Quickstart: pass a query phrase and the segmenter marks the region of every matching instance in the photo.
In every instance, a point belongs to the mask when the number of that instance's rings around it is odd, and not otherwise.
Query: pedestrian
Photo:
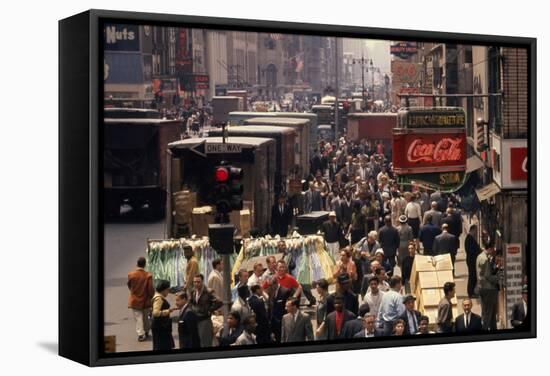
[[[359,310],[356,319],[346,321],[341,331],[340,338],[353,338],[355,334],[361,331],[363,327],[364,316],[369,313],[370,309],[369,304],[365,302],[359,306]]]
[[[528,312],[528,286],[524,285],[522,288],[522,297],[520,301],[515,303],[512,308],[511,324],[513,328],[518,329],[526,329],[530,328],[525,324],[529,323],[527,314]]]
[[[207,284],[208,288],[212,290],[213,292],[220,300],[223,299],[223,278],[222,274],[223,270],[223,261],[219,258],[217,258],[212,261],[212,265],[213,269],[209,275]]]
[[[275,257],[273,256],[268,256],[266,259],[267,268],[263,274],[262,275],[262,283],[264,283],[269,280],[276,275],[277,271],[277,261]],[[263,286],[264,290],[266,289],[265,285],[264,287]]]
[[[304,194],[304,213],[307,214],[316,211],[321,211],[323,206],[321,194],[315,187],[313,182],[309,182],[309,188]]]
[[[439,228],[441,227],[441,221],[443,216],[441,212],[438,209],[438,204],[436,201],[432,201],[431,204],[431,209],[425,212],[423,218],[423,224],[425,225],[427,222],[427,218],[431,216],[431,223],[435,226]]]
[[[183,245],[184,257],[186,258],[187,262],[186,270],[185,275],[184,290],[187,291],[191,290],[193,287],[193,283],[194,277],[200,273],[198,261],[196,257],[194,256],[194,252],[190,244],[184,243]]]
[[[333,305],[334,303],[334,311],[328,314],[325,320],[325,326],[327,334],[327,339],[329,340],[342,338],[341,336],[343,327],[347,321],[354,320],[356,315],[344,307],[344,297],[338,293],[334,298]]]
[[[363,322],[363,329],[356,333],[353,338],[372,338],[380,336],[381,333],[376,329],[376,315],[371,312],[364,315]]]
[[[410,278],[412,271],[413,266],[416,253],[416,244],[414,241],[410,241],[408,245],[408,255],[403,259],[401,272],[403,287],[404,285],[405,290],[410,292],[411,289],[410,284]]]
[[[156,292],[152,300],[152,315],[153,319],[151,327],[153,338],[153,351],[159,351],[170,350],[175,347],[174,341],[172,335],[172,321],[170,317],[170,314],[178,309],[177,307],[170,307],[170,305],[166,298],[170,290],[170,283],[166,280],[159,280],[155,288]]]
[[[152,276],[151,273],[145,271],[146,260],[143,256],[137,259],[137,266],[135,270],[128,273],[128,279],[127,284],[129,291],[128,306],[132,311],[135,322],[135,329],[140,342],[145,341],[149,335],[150,325],[149,315],[151,310],[151,303],[155,292],[153,286]]]
[[[405,332],[405,324],[404,320],[400,319],[397,319],[394,323],[393,330],[391,334],[391,336],[402,336],[406,335]]]
[[[263,264],[260,262],[256,262],[253,266],[253,271],[252,275],[248,278],[247,284],[249,288],[250,288],[255,285],[260,285],[262,282],[262,276],[264,272]]]
[[[193,289],[190,295],[191,299],[190,300],[191,307],[197,316],[199,336],[200,338],[201,347],[212,347],[213,331],[213,325],[211,319],[212,313],[222,307],[223,304],[221,300],[217,298],[213,291],[207,288],[204,283],[204,276],[201,274],[197,274],[193,279]]]
[[[499,285],[497,271],[498,273],[498,268],[495,257],[495,247],[491,244],[487,244],[484,252],[480,253],[476,261],[476,269],[478,280],[478,290],[480,298],[483,329],[489,331],[493,331],[497,329],[496,318],[498,307],[498,297]]]
[[[263,344],[271,342],[271,327],[268,315],[267,306],[267,300],[262,288],[259,284],[251,286],[251,290],[252,294],[248,299],[248,304],[250,308],[256,319],[258,325],[256,331],[256,339],[258,344]]]
[[[327,249],[335,261],[337,259],[340,247],[340,239],[342,235],[342,231],[341,226],[337,219],[336,213],[333,211],[329,213],[329,219],[322,224],[321,229],[326,245]]]
[[[444,296],[439,303],[438,307],[438,311],[437,322],[440,333],[449,333],[453,331],[453,321],[452,304],[451,299],[455,297],[455,286],[456,286],[454,282],[446,282],[443,287]]]
[[[472,312],[473,302],[472,304],[472,299],[468,298],[463,300],[462,304],[463,312],[462,314],[458,315],[455,321],[455,331],[458,333],[473,333],[482,331],[482,317]]]
[[[306,313],[302,313],[299,309],[299,302],[297,298],[292,298],[287,301],[285,306],[287,313],[283,317],[282,324],[281,341],[282,343],[291,342],[298,342],[313,341],[313,331],[310,317]]]
[[[408,219],[405,215],[399,216],[399,225],[397,228],[400,240],[397,256],[397,262],[400,268],[403,269],[403,265],[402,264],[404,259],[408,254],[408,248],[410,241],[413,241],[414,239],[412,227],[407,224]]]
[[[348,246],[340,251],[340,259],[335,263],[333,277],[336,280],[340,274],[348,274],[353,281],[357,281],[357,271],[356,266],[354,262],[351,257],[351,251]]]
[[[335,300],[336,296],[340,296],[343,300],[344,308],[349,311],[353,313],[354,316],[357,316],[359,307],[357,295],[352,291],[351,286],[351,279],[349,273],[341,273],[336,279],[336,291],[327,297],[327,314],[329,314],[335,310]]]
[[[252,314],[251,310],[248,304],[248,299],[250,292],[248,285],[244,284],[246,285],[241,285],[238,289],[238,294],[237,298],[233,303],[231,307],[231,311],[238,312],[242,321],[244,321],[248,316]]]
[[[449,226],[447,223],[443,223],[442,228],[442,233],[434,238],[433,251],[434,255],[450,254],[452,263],[454,269],[458,245],[458,242],[455,236],[448,232]]]
[[[317,328],[315,334],[316,340],[322,340],[326,339],[327,335],[324,329],[324,322],[327,315],[327,306],[326,302],[328,295],[328,291],[329,285],[326,279],[322,278],[314,283],[317,293],[319,297],[317,303],[316,312],[316,316]]]
[[[418,332],[421,313],[415,309],[415,304],[416,298],[413,294],[408,294],[403,297],[403,303],[405,307],[405,311],[400,318],[404,321],[404,335],[414,335]]]
[[[465,247],[466,258],[466,262],[468,270],[468,277],[467,292],[469,297],[471,298],[475,296],[475,288],[477,284],[476,259],[482,251],[477,241],[478,231],[477,225],[474,224],[470,226],[469,231],[465,239],[464,247]]]
[[[401,276],[391,276],[389,284],[390,290],[383,294],[378,315],[378,321],[384,336],[390,336],[394,328],[394,323],[398,318],[402,316],[405,310],[405,306],[403,304],[403,297],[400,293],[402,286]]]
[[[441,229],[433,223],[434,219],[430,213],[429,215],[425,216],[424,224],[421,227],[419,233],[419,240],[422,244],[424,253],[424,255],[429,256],[433,256],[435,255],[433,251],[434,242],[436,237],[441,234]]]
[[[378,235],[379,242],[381,247],[384,252],[384,259],[387,260],[391,268],[390,272],[393,273],[393,269],[396,264],[395,256],[400,245],[400,239],[399,234],[396,228],[391,225],[391,216],[386,216],[384,220],[385,225],[379,230]]]
[[[231,346],[253,345],[257,344],[257,338],[255,334],[257,330],[257,324],[255,316],[252,315],[248,317],[243,321],[243,331],[241,334]]]
[[[424,315],[420,317],[419,324],[419,331],[415,334],[420,335],[435,334],[435,332],[431,331],[429,328],[429,317]]]
[[[234,311],[230,311],[227,317],[227,328],[222,329],[222,334],[219,340],[219,347],[226,347],[232,345],[242,333],[243,329],[242,330],[241,319],[239,312]]]
[[[412,227],[413,235],[414,239],[418,239],[420,224],[420,220],[422,217],[422,212],[420,204],[417,201],[416,194],[409,194],[409,201],[406,206],[404,214],[408,220],[408,224]]]
[[[349,225],[348,233],[350,237],[350,244],[353,245],[355,244],[363,238],[367,232],[367,228],[366,217],[364,212],[361,208],[361,203],[357,201],[353,203],[353,209],[350,226]]]
[[[281,237],[286,237],[289,232],[293,214],[292,208],[290,206],[286,201],[286,193],[282,193],[276,198],[276,202],[272,208],[271,217],[272,235],[278,235]]]
[[[188,296],[186,292],[181,292],[176,295],[175,303],[178,310],[178,324],[179,346],[180,349],[193,349],[200,348],[200,340],[198,330],[198,326],[196,314],[190,309]]]
[[[237,278],[237,282],[231,291],[231,296],[232,302],[235,302],[238,298],[238,292],[240,287],[245,286],[248,288],[248,284],[249,274],[247,270],[242,268],[238,270]],[[248,296],[247,294],[246,299]]]
[[[265,282],[264,283],[267,288],[269,298],[268,302],[268,315],[270,322],[270,324],[276,344],[281,342],[281,331],[282,319],[285,313],[286,302],[291,296],[291,292],[290,290],[279,285],[277,277],[273,277]]]
[[[368,282],[368,288],[366,292],[363,296],[363,303],[367,303],[369,307],[370,312],[374,314],[378,317],[379,310],[383,295],[384,295],[384,291],[380,290],[379,285],[380,287],[380,281],[378,276],[371,276]]]

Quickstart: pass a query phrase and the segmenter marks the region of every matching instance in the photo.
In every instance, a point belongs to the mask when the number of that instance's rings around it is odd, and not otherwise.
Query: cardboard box
[[[197,200],[196,193],[192,192],[185,190],[187,191],[180,191],[173,194],[174,204],[174,211],[175,213],[174,220],[176,224],[192,224],[192,214],[193,210],[197,205]]]
[[[441,286],[438,281],[438,273],[436,272],[431,271],[428,271],[424,272],[419,272],[418,275],[417,282],[418,286],[422,289],[429,288],[437,288],[441,287]]]
[[[208,225],[214,223],[214,218],[213,211],[211,206],[205,206],[203,207],[194,208],[192,212],[192,233],[198,236],[208,236]]]
[[[441,271],[444,270],[453,270],[452,260],[450,254],[446,254],[442,255],[434,256],[433,258],[435,266],[435,270]]]
[[[452,270],[441,270],[443,271],[438,271],[436,272],[438,281],[438,287],[444,288],[443,287],[446,282],[454,282],[454,279]]]
[[[232,211],[229,216],[230,223],[236,226],[237,232],[237,236],[247,237],[250,235],[251,223],[251,215],[249,209],[244,209],[240,211]]]
[[[422,289],[419,294],[420,298],[420,304],[424,307],[437,307],[442,297],[442,290],[437,288],[433,288],[435,289]]]
[[[419,283],[418,278],[420,272],[430,272],[451,271],[451,276],[453,270],[451,258],[449,254],[444,254],[446,255],[430,256],[416,255],[414,261],[411,273],[410,282],[411,287],[412,291],[416,290]],[[454,281],[452,279],[448,281]]]

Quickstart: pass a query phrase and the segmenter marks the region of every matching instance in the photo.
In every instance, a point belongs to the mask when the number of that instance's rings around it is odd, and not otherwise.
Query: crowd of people
[[[333,276],[302,286],[292,274],[293,267],[283,258],[267,257],[264,263],[254,263],[252,273],[242,268],[234,278],[234,285],[231,291],[231,309],[224,326],[221,313],[223,290],[223,262],[219,259],[212,261],[213,270],[207,278],[199,273],[198,263],[190,246],[184,247],[187,266],[184,289],[176,293],[174,308],[167,299],[171,287],[168,281],[157,281],[154,289],[151,275],[145,271],[145,259],[139,258],[137,270],[129,274],[128,285],[130,292],[129,306],[134,312],[138,341],[146,341],[152,328],[153,350],[169,350],[176,347],[172,332],[172,319],[177,321],[180,348],[245,345],[393,336],[430,335],[434,326],[439,333],[493,331],[497,329],[496,321],[502,266],[487,233],[481,235],[483,247],[479,246],[477,225],[471,225],[465,239],[466,263],[468,267],[468,298],[462,301],[462,314],[453,318],[452,302],[456,292],[456,285],[450,281],[442,285],[444,296],[439,304],[436,322],[430,325],[428,316],[414,308],[416,297],[411,293],[410,280],[415,254],[432,255],[450,254],[454,265],[464,222],[457,197],[413,185],[407,191],[397,183],[383,145],[366,140],[352,143],[342,139],[336,144],[321,142],[312,159],[308,190],[302,193],[296,209],[284,193],[278,197],[272,211],[273,234],[285,237],[291,232],[297,214],[324,210],[330,212],[329,218],[319,229],[325,240],[326,248],[335,260]],[[522,302],[518,303],[512,325],[517,328],[527,325],[527,289],[525,285]],[[473,298],[480,298],[481,316],[472,312]],[[310,314],[303,309],[302,296],[309,302]],[[284,255],[286,246],[283,240],[278,251]]]

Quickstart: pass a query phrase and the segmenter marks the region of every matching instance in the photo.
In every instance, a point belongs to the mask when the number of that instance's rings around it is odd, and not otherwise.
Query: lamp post
[[[374,74],[373,61],[374,60],[370,59],[370,64],[369,62],[372,78],[372,85],[371,89],[372,95],[372,100],[374,100]]]
[[[364,66],[366,61],[368,61],[368,59],[365,59],[363,53],[361,59],[354,59],[352,60],[353,64],[361,64],[361,68],[362,88],[362,96],[363,106],[367,105],[366,104],[365,91],[365,81],[364,72],[365,74]]]

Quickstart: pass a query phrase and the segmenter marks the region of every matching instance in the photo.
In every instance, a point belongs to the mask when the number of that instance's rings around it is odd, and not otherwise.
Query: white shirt
[[[417,202],[410,202],[406,205],[404,214],[409,218],[421,218],[421,207],[419,203]]]
[[[380,290],[379,290],[378,294],[374,295],[369,291],[366,293],[363,302],[367,303],[370,309],[370,313],[371,313],[375,314],[377,318],[381,301],[384,294],[384,292]]]
[[[465,312],[464,314],[464,324],[465,328],[468,328],[470,320],[471,313],[466,314]]]
[[[367,329],[364,329],[364,337],[366,338],[370,338],[375,337],[374,332],[370,333],[367,332]]]
[[[251,287],[255,285],[260,285],[262,281],[263,281],[262,276],[257,276],[256,274],[252,274],[249,278],[247,282],[247,284],[250,288]]]
[[[523,302],[523,306],[526,317],[527,315],[527,304],[525,300],[521,301]]]

